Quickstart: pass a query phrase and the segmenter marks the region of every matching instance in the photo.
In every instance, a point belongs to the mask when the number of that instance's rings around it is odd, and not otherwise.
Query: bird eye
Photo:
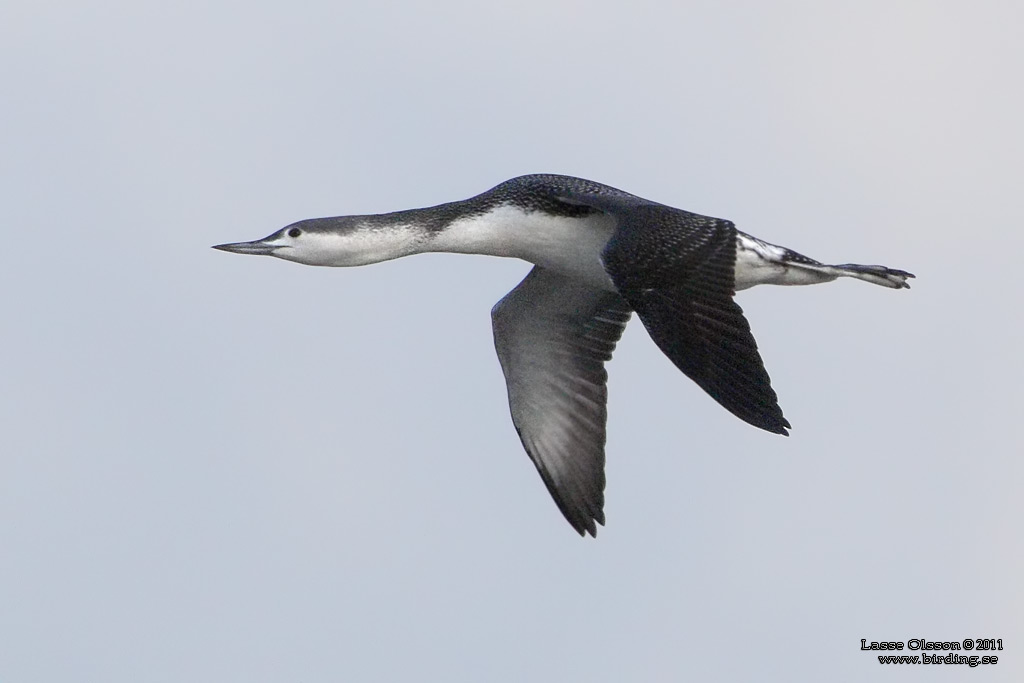
[[[296,238],[301,235],[302,231],[298,228],[292,228],[288,231],[288,235],[293,238]]]

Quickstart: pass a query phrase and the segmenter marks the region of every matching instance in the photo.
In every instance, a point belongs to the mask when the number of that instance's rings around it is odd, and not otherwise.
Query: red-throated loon
[[[741,308],[734,302],[734,292],[760,284],[797,285],[815,284],[846,276],[892,288],[909,288],[910,273],[875,265],[828,265],[738,231],[731,222],[669,207],[598,183],[573,177],[547,174],[517,177],[469,200],[386,214],[302,220],[257,241],[216,245],[216,249],[244,254],[267,255],[312,266],[359,266],[424,252],[457,252],[520,258],[535,265],[525,279],[491,309],[495,346],[506,380],[512,419],[525,448],[562,513],[578,533],[596,535],[596,523],[604,524],[606,381],[605,367],[634,310],[656,344],[682,372],[739,419],[770,432],[786,435],[790,424],[784,417]]]

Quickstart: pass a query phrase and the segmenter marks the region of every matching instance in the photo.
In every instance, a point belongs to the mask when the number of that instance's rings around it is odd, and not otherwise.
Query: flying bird
[[[393,213],[309,219],[293,223],[260,240],[216,245],[215,249],[241,254],[264,255],[315,266],[360,266],[424,252],[467,253],[519,258],[535,265],[524,280],[491,309],[495,347],[506,381],[512,419],[524,447],[561,512],[578,533],[596,535],[596,524],[605,524],[604,511],[607,376],[605,366],[634,311],[656,344],[684,374],[736,417],[769,432],[786,435],[790,425],[781,410],[748,323],[734,299],[734,292],[760,284],[809,285],[850,277],[894,289],[909,288],[911,273],[876,265],[828,265],[737,230],[732,222],[672,208],[596,182],[568,176],[541,174],[516,177],[470,199]]]

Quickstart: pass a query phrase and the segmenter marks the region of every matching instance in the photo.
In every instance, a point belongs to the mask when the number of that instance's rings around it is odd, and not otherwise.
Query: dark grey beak
[[[272,255],[273,251],[281,245],[269,245],[263,240],[255,241],[223,244],[213,246],[212,248],[233,253],[255,255]]]

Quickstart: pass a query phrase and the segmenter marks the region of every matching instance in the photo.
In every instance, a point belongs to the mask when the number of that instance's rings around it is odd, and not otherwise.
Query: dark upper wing
[[[615,215],[619,226],[602,253],[603,264],[619,292],[636,311],[656,344],[679,368],[725,408],[748,423],[774,433],[787,434],[788,422],[784,417],[742,310],[733,299],[735,292],[736,230],[731,222],[693,214],[599,186],[565,193],[563,199],[574,204],[584,204]]]
[[[523,444],[562,513],[579,533],[597,535],[595,522],[603,524],[604,457],[607,394],[604,362],[610,358],[632,312],[619,295],[582,286],[579,282],[536,266],[526,278],[491,310],[496,350],[506,379],[512,418]]]

